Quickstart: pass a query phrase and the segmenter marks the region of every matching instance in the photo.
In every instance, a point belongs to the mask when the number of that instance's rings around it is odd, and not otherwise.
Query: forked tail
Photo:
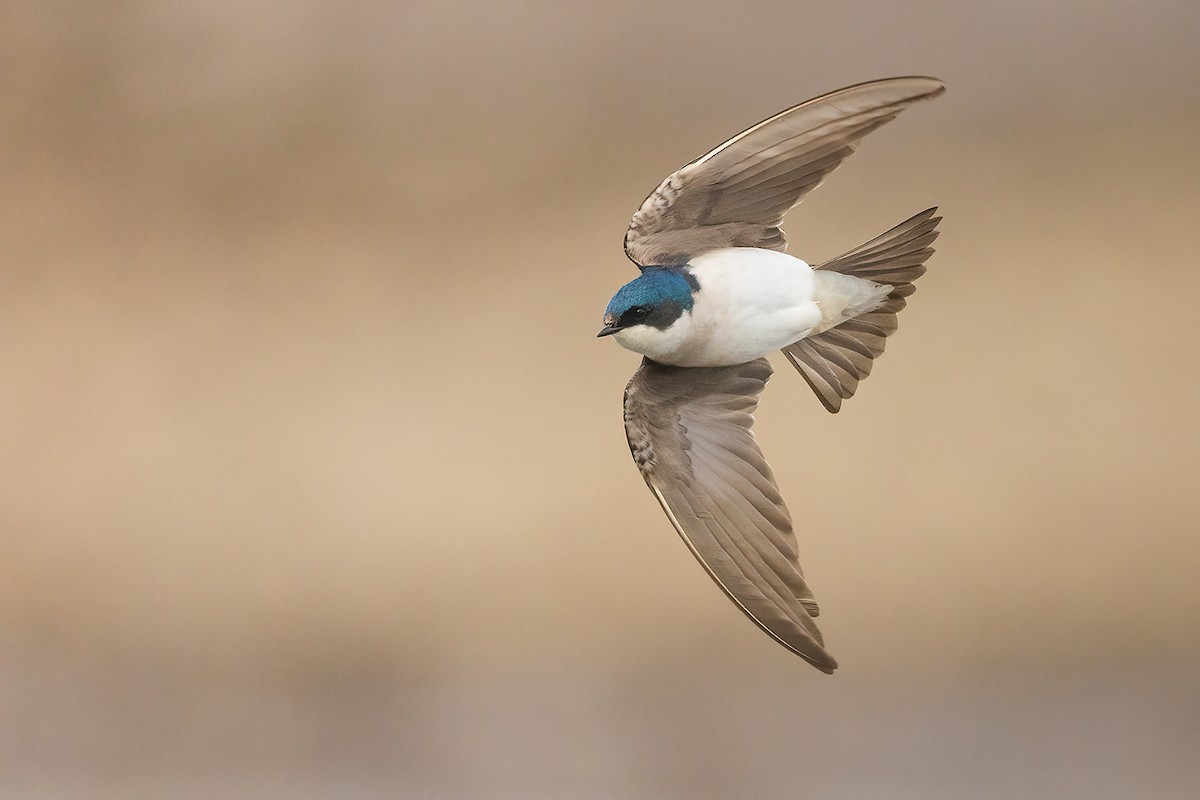
[[[942,217],[934,216],[937,209],[931,207],[879,236],[817,267],[893,287],[882,303],[827,330],[805,338],[782,349],[784,354],[799,371],[829,411],[835,413],[840,410],[841,402],[854,394],[860,381],[870,373],[874,359],[883,353],[887,337],[897,329],[897,313],[905,307],[907,297],[915,292],[914,282],[926,272],[925,262],[934,251],[930,246],[939,234],[936,228]]]

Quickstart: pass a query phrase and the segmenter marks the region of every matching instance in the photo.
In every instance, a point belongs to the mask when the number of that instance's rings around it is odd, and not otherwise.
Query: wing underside
[[[773,370],[764,358],[746,364],[719,368],[671,368],[646,359],[625,392],[625,424],[631,452],[647,483],[681,537],[712,578],[744,613],[775,639],[823,671],[832,672],[838,665],[825,650],[814,619],[819,611],[799,565],[790,516],[751,430],[757,398]]]

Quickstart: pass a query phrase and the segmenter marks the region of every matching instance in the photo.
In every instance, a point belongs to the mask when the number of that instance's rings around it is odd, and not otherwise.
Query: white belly
[[[706,253],[691,259],[690,266],[700,286],[693,308],[663,332],[643,325],[622,331],[615,336],[621,345],[665,364],[692,367],[733,365],[747,362],[766,355],[804,337],[821,323],[821,311],[814,299],[813,270],[801,260],[780,252],[753,248],[727,248]]]

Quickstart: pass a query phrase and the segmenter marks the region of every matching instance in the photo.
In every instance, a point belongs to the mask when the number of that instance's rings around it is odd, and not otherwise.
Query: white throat
[[[685,310],[679,319],[666,328],[662,329],[643,324],[617,331],[613,336],[620,346],[643,355],[664,364],[677,364],[673,357],[686,348],[689,342],[695,338],[695,323],[692,310]]]

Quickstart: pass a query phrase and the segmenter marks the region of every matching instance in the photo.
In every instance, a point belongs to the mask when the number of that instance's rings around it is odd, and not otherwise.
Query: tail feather
[[[877,237],[843,254],[820,265],[815,269],[832,271],[863,278],[898,288],[906,284],[911,285],[926,272],[924,263],[934,251],[930,246],[939,234],[936,227],[942,218],[934,216],[937,208],[929,208]],[[911,288],[901,297],[912,293]]]
[[[818,334],[807,337],[783,349],[784,355],[798,369],[830,413],[839,412],[842,400],[853,396],[859,383],[870,373],[874,360],[883,353],[887,337],[898,328],[897,313],[906,306],[906,298],[915,292],[914,282],[926,272],[925,262],[934,251],[930,245],[938,237],[936,208],[930,208],[875,238],[817,267],[893,287],[881,304]]]

